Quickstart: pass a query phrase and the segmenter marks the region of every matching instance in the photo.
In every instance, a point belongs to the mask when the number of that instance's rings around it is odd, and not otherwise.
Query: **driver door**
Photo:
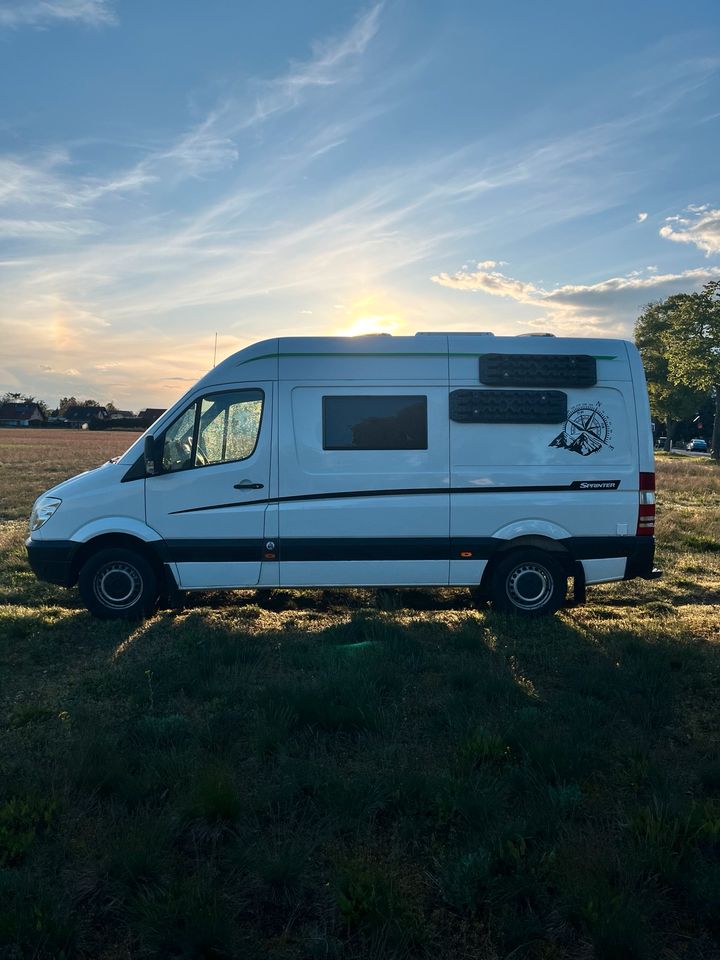
[[[159,473],[146,479],[146,520],[165,540],[168,560],[174,562],[181,589],[227,588],[255,586],[260,578],[266,512],[269,499],[278,496],[272,488],[276,472],[272,467],[272,425],[273,385],[268,383],[245,384],[240,388],[210,390],[200,395],[171,423],[157,440],[162,453],[162,465]]]

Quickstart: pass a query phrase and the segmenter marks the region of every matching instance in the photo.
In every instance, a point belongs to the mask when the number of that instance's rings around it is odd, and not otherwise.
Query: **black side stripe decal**
[[[268,561],[264,554],[266,540],[257,538],[237,539],[168,539],[160,548],[164,562],[222,562],[333,561],[428,560],[489,559],[506,541],[488,537],[431,537],[427,538],[287,538],[274,540],[275,555],[272,561]],[[595,559],[632,556],[638,548],[638,538],[632,536],[618,537],[568,537],[557,544],[567,549],[573,559]]]
[[[566,485],[531,485],[509,486],[466,487],[412,488],[395,488],[375,490],[362,490],[306,494],[228,502],[189,508],[172,512],[171,515],[248,506],[341,499],[398,496],[413,496],[446,494],[471,494],[569,492],[605,489],[617,489],[620,483],[619,479],[607,481],[575,481]]]

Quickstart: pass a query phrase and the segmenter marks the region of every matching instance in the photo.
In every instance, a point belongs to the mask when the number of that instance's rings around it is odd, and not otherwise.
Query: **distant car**
[[[708,448],[707,443],[704,439],[697,438],[690,441],[687,445],[686,449],[689,451],[703,452],[707,452]]]

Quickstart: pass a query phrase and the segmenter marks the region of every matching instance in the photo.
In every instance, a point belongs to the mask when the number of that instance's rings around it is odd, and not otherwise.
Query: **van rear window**
[[[483,354],[479,358],[479,378],[481,382],[491,386],[556,387],[593,387],[597,382],[596,360],[593,356],[583,355]]]
[[[559,423],[565,421],[567,414],[567,396],[563,391],[547,390],[542,391],[520,390],[483,390],[460,389],[450,392],[450,420],[461,423]]]
[[[323,450],[405,450],[428,449],[427,412],[427,396],[356,395],[352,396],[323,396]]]

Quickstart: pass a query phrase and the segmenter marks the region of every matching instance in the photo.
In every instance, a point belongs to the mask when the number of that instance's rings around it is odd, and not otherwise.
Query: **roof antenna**
[[[215,368],[216,364],[217,346],[217,342],[218,334],[216,330],[215,335],[214,349],[213,364],[213,368]]]

